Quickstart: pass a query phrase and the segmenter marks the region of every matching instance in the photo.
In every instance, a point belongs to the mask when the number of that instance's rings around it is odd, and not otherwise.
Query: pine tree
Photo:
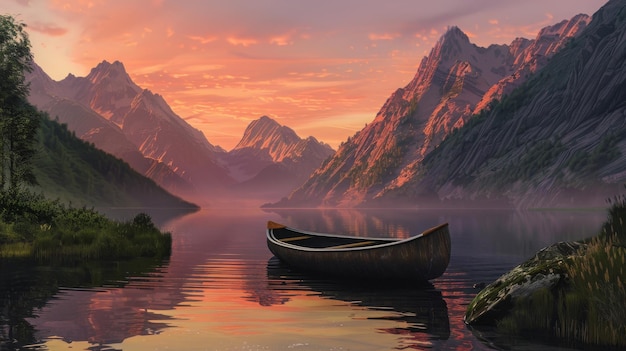
[[[31,51],[31,45],[23,23],[18,23],[10,16],[0,15],[0,190],[14,188],[24,183],[29,184],[35,183],[30,162],[35,153],[34,146],[34,140],[39,124],[39,113],[27,100],[29,92],[29,87],[25,80],[25,73],[32,71],[33,57]]]

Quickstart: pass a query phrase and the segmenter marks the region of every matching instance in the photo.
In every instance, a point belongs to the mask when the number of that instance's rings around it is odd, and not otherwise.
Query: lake
[[[606,211],[531,211],[527,212],[466,210],[281,210],[266,212],[259,209],[207,209],[178,218],[161,221],[153,215],[156,223],[173,234],[173,251],[169,260],[161,262],[145,261],[102,263],[78,263],[71,267],[38,267],[18,262],[0,263],[0,350],[355,350],[393,350],[416,349],[455,350],[519,349],[528,350],[568,350],[572,348],[537,341],[512,340],[489,331],[473,331],[463,323],[466,307],[478,291],[474,284],[491,282],[544,247],[556,242],[581,239],[595,234],[606,217]],[[304,230],[357,235],[407,237],[443,222],[449,222],[452,242],[451,262],[445,274],[427,286],[382,286],[350,283],[308,276],[292,270],[273,258],[265,244],[265,227],[268,219]]]

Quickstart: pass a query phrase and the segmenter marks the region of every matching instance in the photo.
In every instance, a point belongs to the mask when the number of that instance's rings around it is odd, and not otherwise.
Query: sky
[[[240,140],[247,125],[264,114],[293,129],[303,138],[313,136],[335,148],[371,121],[393,91],[406,85],[413,77],[421,60],[450,26],[458,26],[477,45],[508,44],[517,37],[534,38],[540,29],[582,13],[593,15],[607,0],[536,0],[514,1],[492,0],[389,0],[228,0],[2,0],[0,13],[9,15],[26,24],[36,62],[55,80],[61,80],[70,73],[83,77],[102,60],[122,62],[135,83],[162,96],[177,114],[203,133],[211,143],[229,150]]]

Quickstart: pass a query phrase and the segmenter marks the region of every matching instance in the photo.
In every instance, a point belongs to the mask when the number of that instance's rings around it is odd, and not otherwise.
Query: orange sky
[[[27,24],[36,62],[54,79],[60,80],[70,73],[83,77],[102,60],[123,62],[132,79],[139,85],[163,96],[177,114],[204,133],[210,142],[229,150],[238,142],[250,121],[267,115],[292,128],[302,137],[313,136],[335,147],[372,120],[389,95],[411,80],[420,62],[449,25],[457,25],[478,45],[509,43],[516,37],[534,38],[539,29],[581,13],[594,14],[607,0],[538,0],[516,1],[488,0],[387,1],[373,0],[337,0],[301,1],[279,0],[188,0],[184,1],[152,0],[5,0],[0,7],[0,13],[8,14]]]

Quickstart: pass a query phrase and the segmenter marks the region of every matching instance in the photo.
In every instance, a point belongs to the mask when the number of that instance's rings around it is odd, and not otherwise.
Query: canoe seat
[[[351,248],[356,247],[369,245],[375,243],[375,241],[360,241],[353,243],[340,245],[328,247],[325,248],[328,249],[332,249]]]
[[[304,235],[304,236],[291,237],[282,239],[279,239],[284,242],[288,242],[302,240],[312,237],[308,235]]]

